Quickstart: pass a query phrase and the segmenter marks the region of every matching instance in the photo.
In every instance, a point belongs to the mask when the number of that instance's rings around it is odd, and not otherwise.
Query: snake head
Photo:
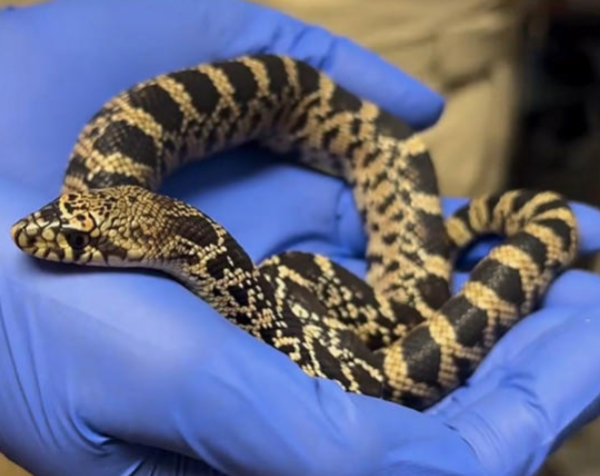
[[[90,215],[81,214],[82,220],[78,220],[72,214],[66,213],[70,198],[75,200],[75,195],[60,197],[33,213],[23,218],[13,225],[11,232],[12,239],[23,252],[38,258],[55,261],[77,262],[88,250],[91,239]]]
[[[141,216],[135,205],[135,201],[139,199],[139,187],[131,187],[136,190],[123,190],[130,187],[117,187],[109,189],[72,193],[65,193],[45,206],[15,223],[11,230],[12,239],[21,250],[31,256],[46,260],[89,265],[105,266],[109,265],[134,266],[135,262],[142,259],[140,243],[144,243],[147,251],[153,242],[151,237],[144,236],[144,229],[151,230],[150,226],[140,226]],[[152,223],[158,217],[150,217],[145,222]]]

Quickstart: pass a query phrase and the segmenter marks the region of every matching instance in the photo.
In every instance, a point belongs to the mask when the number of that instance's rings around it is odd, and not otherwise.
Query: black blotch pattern
[[[246,307],[249,303],[249,299],[248,290],[240,286],[229,286],[227,289],[228,293],[233,297],[237,305]]]
[[[492,258],[488,258],[477,265],[471,273],[470,278],[473,281],[483,283],[488,287],[494,290],[500,298],[510,303],[520,306],[525,300],[525,296],[519,271],[502,264]]]
[[[220,128],[218,126],[216,127],[213,126],[206,137],[205,145],[206,143],[205,150],[208,152],[217,152],[220,146],[219,141],[219,137],[221,134]]]
[[[350,134],[355,137],[359,134],[361,125],[362,125],[362,119],[356,118],[355,118],[351,121],[350,126]]]
[[[225,74],[234,88],[234,98],[237,103],[244,104],[255,98],[258,90],[258,85],[253,73],[247,66],[242,63],[234,61],[229,62],[224,62],[214,65]]]
[[[189,254],[189,250],[185,250],[183,254],[186,256],[187,263],[192,266],[196,266],[200,261],[200,257],[196,254]]]
[[[178,132],[182,127],[184,116],[175,100],[162,88],[155,84],[151,84],[133,92],[130,96],[129,100],[132,106],[143,110],[152,116],[166,131],[173,132]]]
[[[376,174],[371,183],[371,188],[374,189],[376,188],[387,179],[387,171],[383,171]]]
[[[375,150],[370,152],[364,157],[363,163],[363,167],[368,167],[376,161],[379,156],[379,151]]]
[[[471,223],[469,216],[470,205],[467,204],[456,211],[452,216],[455,218],[460,220],[466,227],[470,234],[476,234],[475,230],[472,228]]]
[[[254,316],[244,313],[240,312],[238,312],[228,316],[228,320],[233,322],[237,324],[239,326],[250,326],[253,322],[253,318]],[[267,337],[269,336],[264,336]],[[292,350],[291,348],[290,351]]]
[[[514,214],[521,210],[521,208],[529,202],[530,202],[532,198],[536,195],[536,192],[531,190],[523,190],[513,199],[511,209]]]
[[[283,124],[287,128],[288,125],[286,121],[289,117],[286,108],[274,105],[272,108],[273,113],[272,111],[271,124],[274,126],[275,130],[279,130],[279,129]]]
[[[386,212],[392,204],[396,202],[396,196],[393,194],[389,194],[391,195],[386,196],[384,200],[378,205],[377,206],[377,212],[382,215],[386,213]]]
[[[401,221],[405,219],[405,214],[404,210],[399,210],[391,216],[391,219],[395,221]]]
[[[409,252],[405,250],[402,253],[408,260],[419,265],[422,265],[423,261],[419,255],[418,251],[413,251]]]
[[[504,194],[498,193],[500,194],[494,194],[487,197],[486,202],[486,206],[489,211],[491,216],[495,216],[494,211],[496,207],[503,195]]]
[[[353,294],[353,299],[357,299],[367,303],[374,303],[375,299],[373,288],[370,286],[363,280],[345,268],[340,266],[335,263],[331,263],[334,268],[336,276],[342,281],[343,285],[351,290]]]
[[[432,337],[427,327],[418,327],[408,334],[402,342],[402,352],[407,364],[407,373],[410,378],[418,382],[423,382],[432,385],[438,384],[438,378],[441,362],[441,352],[439,346]]]
[[[220,123],[227,121],[232,117],[232,113],[233,113],[232,109],[228,107],[224,107],[219,110],[219,111],[216,117],[217,117],[217,122]]]
[[[352,373],[356,381],[360,382],[361,386],[361,393],[373,397],[381,397],[383,390],[383,385],[380,381],[375,378],[366,370],[360,366],[354,366],[352,369]]]
[[[397,241],[399,237],[398,233],[392,232],[388,232],[390,233],[385,233],[382,237],[383,242],[388,246],[393,244]]]
[[[322,146],[324,150],[330,151],[331,149],[331,145],[333,141],[338,136],[340,131],[336,128],[332,128],[324,133],[323,135],[322,142]]]
[[[297,118],[295,122],[292,126],[292,130],[303,130],[306,125],[308,121],[309,115],[308,111],[306,110],[300,114]],[[283,111],[283,107],[281,110]]]
[[[347,160],[353,160],[355,157],[356,152],[362,145],[362,143],[358,141],[353,141],[348,147],[346,151],[346,154]],[[349,184],[353,187],[355,186],[355,179],[351,179],[353,180],[353,182]],[[355,135],[354,132],[353,135]]]
[[[560,199],[556,199],[539,205],[535,208],[534,214],[536,215],[544,213],[551,210],[559,209],[563,208],[567,208],[567,205],[564,200]]]
[[[410,167],[411,177],[415,183],[416,189],[423,193],[437,195],[438,193],[438,185],[436,176],[429,154],[426,152],[422,152],[409,158],[410,162]]]
[[[102,171],[97,173],[89,180],[88,185],[93,188],[101,188],[125,185],[141,186],[145,185],[136,178],[132,176],[118,173],[113,173],[105,171]]]
[[[511,205],[511,211],[516,214],[521,208],[531,200],[532,194],[531,192],[523,190],[523,191],[513,198]]]
[[[84,157],[77,153],[73,153],[69,161],[67,168],[66,174],[67,176],[76,177],[81,179],[85,179],[89,171],[85,164]]]
[[[398,193],[398,196],[404,204],[412,205],[412,196],[410,192],[406,190],[400,190]]]
[[[64,259],[66,254],[65,250],[59,247],[58,247],[53,250],[56,255],[58,256],[59,261],[65,260]]]
[[[473,306],[463,295],[458,295],[449,301],[443,308],[443,312],[452,326],[456,333],[458,342],[464,346],[471,347],[479,344],[483,336],[483,331],[487,325],[488,321],[487,313],[483,310]]]
[[[212,259],[208,260],[205,265],[208,273],[214,278],[218,280],[222,279],[224,276],[224,271],[226,263],[224,261],[222,256],[217,256]]]
[[[386,111],[382,109],[374,122],[374,123],[379,133],[385,136],[400,140],[404,140],[413,134],[412,128],[407,124]]]
[[[305,127],[309,117],[314,113],[313,108],[319,104],[321,98],[317,97],[306,103],[304,103],[302,109],[295,109],[294,112],[297,116],[295,124],[291,124],[290,128],[298,130]],[[270,108],[275,108],[273,123],[278,124],[284,116],[289,117],[290,110],[285,106],[285,101],[283,101],[284,104],[275,104]]]
[[[153,169],[156,167],[158,157],[157,150],[152,137],[146,134],[143,130],[124,121],[116,121],[109,124],[106,129],[104,134],[96,139],[94,146],[102,155],[109,155],[113,153],[121,153],[126,156],[135,161],[148,166]]]
[[[310,313],[314,313],[318,315],[325,315],[327,312],[322,303],[306,288],[289,279],[285,279],[286,286],[289,290],[289,299],[290,303],[294,302],[299,304]],[[264,270],[266,273],[271,275],[273,279],[277,279],[278,275],[277,269],[275,268],[268,267],[269,269]]]
[[[108,242],[105,246],[105,250],[104,253],[111,256],[115,256],[123,260],[127,259],[127,248],[122,247],[112,242]]]
[[[229,250],[228,255],[234,263],[233,265],[236,269],[240,269],[245,272],[250,273],[254,271],[255,267],[253,262],[251,259],[241,247],[234,239],[231,235],[227,235],[224,239],[224,246]]]
[[[367,262],[369,266],[373,265],[374,264],[382,264],[383,262],[383,255],[379,254],[372,253],[367,256]]]
[[[313,345],[311,350],[314,351],[315,359],[320,365],[325,374],[331,379],[337,380],[339,382],[347,389],[350,385],[350,381],[341,371],[341,367],[335,358],[331,354],[328,348],[318,341],[313,340]],[[311,356],[307,360],[308,362],[312,361]]]
[[[498,321],[494,327],[493,332],[495,340],[498,341],[511,329],[511,326],[501,325],[503,324],[499,322]]]
[[[545,219],[536,219],[535,222],[536,223],[552,230],[554,234],[561,238],[563,246],[563,251],[567,250],[571,247],[572,243],[571,236],[571,229],[567,223],[560,219],[556,218],[547,218]]]
[[[429,402],[423,397],[412,393],[407,392],[402,395],[401,403],[402,405],[415,410],[422,410],[426,408]],[[387,397],[388,398],[392,397],[393,393],[390,391]]]
[[[71,248],[72,255],[72,259],[74,263],[80,262],[80,260],[83,254],[84,254],[84,250],[77,249],[75,248]],[[48,249],[46,252],[46,256],[47,258]]]
[[[444,257],[448,257],[450,253],[450,242],[446,233],[442,216],[431,214],[420,210],[418,217],[419,234],[423,237],[423,247],[427,253]]]
[[[465,382],[472,374],[475,367],[473,361],[466,358],[462,357],[453,356],[453,361],[457,369],[457,376],[460,383]]]
[[[170,77],[184,86],[190,97],[194,107],[200,114],[209,114],[213,112],[220,98],[220,95],[212,81],[208,76],[198,71],[188,70],[181,71],[169,74]]]
[[[219,242],[219,236],[212,225],[210,223],[205,217],[198,215],[191,216],[172,217],[172,229],[173,233],[182,237],[187,240],[192,242],[202,247],[206,247],[212,245],[217,245]]]
[[[320,73],[315,69],[306,63],[302,61],[297,61],[298,76],[301,87],[302,92],[305,96],[316,91],[319,89],[319,83]]]
[[[284,63],[283,63],[282,59],[274,55],[257,55],[255,58],[260,60],[266,68],[269,81],[269,88],[272,94],[278,96],[286,85],[288,81]]]
[[[394,272],[400,269],[400,264],[396,261],[392,261],[392,262],[387,264],[385,268],[385,272],[389,273]]]
[[[108,118],[113,115],[118,111],[122,110],[121,107],[112,102],[106,104],[92,116],[88,122],[88,124],[92,124],[96,122],[100,119]]]
[[[331,98],[331,103],[334,109],[340,111],[358,112],[362,106],[362,102],[360,99],[343,88],[338,85],[335,89]],[[360,123],[357,124],[359,127]]]
[[[521,232],[510,238],[510,243],[516,247],[527,253],[541,270],[544,268],[548,257],[547,253],[547,249],[543,242],[534,236],[525,232]]]
[[[491,258],[489,258],[477,265],[471,273],[471,280],[483,283],[488,287],[493,289],[500,298],[513,304],[520,306],[525,300],[525,294],[523,290],[523,285],[521,281],[521,276],[517,270],[504,265]]]
[[[312,281],[317,281],[321,274],[321,270],[314,260],[314,256],[308,253],[296,251],[291,251],[277,255],[279,259],[280,264],[295,270],[302,276]]]
[[[172,154],[176,153],[177,147],[173,140],[169,139],[168,139],[164,141],[163,145],[165,152],[167,152],[171,154]]]
[[[448,283],[445,279],[435,275],[429,274],[426,278],[419,281],[417,285],[417,289],[428,305],[434,309],[438,309],[450,298],[450,291]]]
[[[40,212],[41,219],[48,222],[52,222],[59,219],[59,211],[55,203],[53,203],[41,209]],[[69,213],[73,212],[71,210]]]
[[[413,307],[403,303],[394,300],[390,300],[390,304],[393,312],[398,322],[407,326],[411,328],[423,322],[424,318],[418,310]]]

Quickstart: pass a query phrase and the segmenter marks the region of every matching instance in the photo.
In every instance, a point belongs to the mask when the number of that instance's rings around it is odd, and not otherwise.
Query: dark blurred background
[[[533,11],[526,22],[519,121],[515,151],[511,161],[510,186],[532,186],[557,190],[574,199],[600,205],[600,0],[556,0]],[[542,476],[600,476],[600,421],[583,429],[554,454],[542,472]],[[588,259],[581,264],[600,271],[600,259]]]
[[[555,0],[534,10],[528,16],[524,30],[522,81],[520,91],[519,111],[515,150],[511,162],[508,187],[532,186],[557,190],[574,199],[600,204],[600,0]]]

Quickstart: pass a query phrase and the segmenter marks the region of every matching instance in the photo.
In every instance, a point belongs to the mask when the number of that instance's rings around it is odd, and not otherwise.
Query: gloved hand
[[[231,475],[515,475],[532,475],[555,444],[598,413],[600,358],[600,279],[583,272],[566,272],[552,287],[541,311],[527,318],[504,338],[467,385],[424,414],[371,398],[347,394],[332,382],[307,377],[288,358],[237,329],[169,277],[135,271],[76,268],[35,261],[21,254],[11,242],[7,229],[15,220],[54,197],[59,188],[68,154],[82,125],[103,102],[124,87],[154,74],[204,61],[258,51],[289,53],[321,67],[353,92],[374,100],[418,127],[434,123],[441,110],[441,99],[377,58],[349,42],[257,6],[230,0],[122,0],[118,2],[59,0],[36,8],[0,11],[0,450],[38,475],[212,475],[211,467]],[[357,273],[364,274],[364,238],[349,190],[340,181],[291,165],[252,147],[194,165],[170,180],[165,190],[206,211],[230,230],[256,260],[288,248],[325,253]],[[600,212],[577,205],[583,249],[600,249]],[[448,211],[460,201],[445,201]]]

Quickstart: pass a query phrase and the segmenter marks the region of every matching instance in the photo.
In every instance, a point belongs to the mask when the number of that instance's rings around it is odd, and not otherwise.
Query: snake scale
[[[494,344],[520,319],[532,311],[554,277],[573,261],[577,248],[577,225],[567,202],[556,193],[516,190],[474,199],[444,222],[434,168],[424,143],[407,124],[370,102],[360,99],[305,62],[278,55],[259,54],[215,62],[160,75],[140,83],[112,98],[86,123],[72,151],[60,197],[13,225],[12,238],[20,249],[36,258],[87,265],[158,269],[171,275],[236,325],[290,357],[306,373],[336,381],[346,390],[392,401],[423,410],[466,381]],[[366,280],[361,279],[323,256],[291,251],[273,257],[256,266],[226,229],[192,206],[156,192],[164,178],[189,162],[253,140],[279,153],[294,151],[301,164],[345,180],[352,188],[368,240]],[[478,263],[459,292],[451,296],[450,285],[453,256],[476,238],[489,232],[506,238]]]

